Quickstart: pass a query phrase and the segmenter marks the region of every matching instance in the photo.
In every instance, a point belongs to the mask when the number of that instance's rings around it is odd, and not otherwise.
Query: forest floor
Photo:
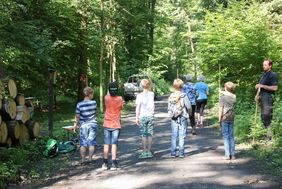
[[[63,169],[59,169],[60,165],[58,160],[58,170],[54,169],[55,174],[49,177],[39,179],[37,182],[19,186],[15,185],[11,185],[7,188],[26,188],[79,189],[77,188],[85,189],[89,188],[102,189],[113,189],[117,188],[130,189],[136,188],[173,189],[183,188],[196,189],[200,189],[207,188],[211,189],[232,188],[236,189],[267,188],[282,188],[282,182],[274,178],[269,170],[265,170],[262,162],[259,162],[248,156],[243,145],[236,145],[236,160],[223,160],[224,151],[223,142],[219,131],[215,125],[212,125],[212,121],[207,119],[205,127],[197,129],[198,135],[192,135],[190,127],[185,141],[185,149],[186,154],[185,158],[170,158],[170,120],[167,114],[167,95],[158,99],[155,103],[156,107],[155,112],[155,126],[152,150],[155,156],[150,159],[138,159],[141,147],[138,127],[134,123],[135,118],[134,111],[129,114],[122,116],[122,124],[123,128],[120,136],[119,149],[119,161],[120,169],[116,171],[101,170],[102,160],[102,152],[103,136],[99,137],[98,141],[100,145],[97,148],[94,162],[84,166],[80,166],[79,161],[80,159],[78,151],[71,155],[71,159]]]

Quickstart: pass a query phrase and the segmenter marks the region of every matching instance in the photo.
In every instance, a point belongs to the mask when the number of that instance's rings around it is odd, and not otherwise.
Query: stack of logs
[[[17,93],[17,89],[16,84],[13,79],[5,79],[0,81],[0,144],[8,146],[16,145],[20,145],[31,139],[35,138],[39,136],[40,127],[39,123],[32,120],[33,112],[33,105],[31,101],[25,99],[24,95]]]

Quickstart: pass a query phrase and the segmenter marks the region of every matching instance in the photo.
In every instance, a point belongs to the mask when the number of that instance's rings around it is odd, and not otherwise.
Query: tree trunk
[[[100,61],[99,66],[100,82],[99,80],[100,88],[99,92],[100,102],[100,112],[102,112],[104,111],[103,104],[103,69],[104,53],[104,0],[101,0],[100,2],[101,18],[101,36],[100,53]]]
[[[54,96],[53,79],[54,75],[52,70],[49,70],[49,84],[48,89],[49,87],[48,92],[48,132],[49,136],[52,136],[53,132],[53,112],[54,100]]]
[[[154,36],[154,27],[155,23],[154,25],[155,19],[155,8],[156,0],[150,0],[148,1],[149,5],[150,19],[148,28],[149,32],[147,33],[149,33],[150,45],[149,54],[151,55],[153,54],[153,50]]]
[[[188,26],[189,38],[190,47],[192,52],[193,57],[194,59],[195,53],[195,49],[193,41],[192,32],[191,25],[189,22]],[[197,63],[195,62],[193,62],[194,68],[194,75],[196,79],[197,77]]]
[[[80,47],[79,66],[78,86],[78,99],[76,100],[80,101],[84,99],[84,94],[83,92],[84,88],[88,86],[88,80],[87,71],[89,67],[89,65],[87,45],[86,40],[87,42],[87,21],[88,23],[87,17],[82,14],[81,15],[80,29],[80,33],[79,37],[81,42]],[[86,8],[82,7],[80,8],[83,10]],[[80,5],[83,6],[83,4]]]

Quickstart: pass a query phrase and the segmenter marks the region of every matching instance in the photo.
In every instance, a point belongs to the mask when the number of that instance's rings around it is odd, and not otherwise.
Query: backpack
[[[75,142],[71,141],[66,141],[64,142],[60,142],[58,146],[58,149],[59,153],[65,153],[72,152],[76,150],[76,146]]]
[[[53,139],[48,139],[47,143],[46,144],[45,149],[43,153],[44,156],[47,157],[53,157],[57,155],[58,153],[58,144],[57,140]]]
[[[169,98],[169,104],[168,111],[171,118],[172,119],[176,119],[181,116],[184,108],[183,95],[178,93],[172,93]]]

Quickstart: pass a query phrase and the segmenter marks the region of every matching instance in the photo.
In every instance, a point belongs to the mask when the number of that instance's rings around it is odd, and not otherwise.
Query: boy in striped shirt
[[[76,107],[76,112],[74,120],[74,129],[78,128],[80,125],[80,146],[81,164],[83,165],[85,162],[86,152],[88,146],[89,148],[89,160],[92,161],[92,158],[94,153],[96,142],[97,130],[97,126],[96,113],[97,105],[95,100],[91,100],[93,99],[93,90],[89,87],[85,87],[83,93],[84,91],[84,100],[78,103]]]

